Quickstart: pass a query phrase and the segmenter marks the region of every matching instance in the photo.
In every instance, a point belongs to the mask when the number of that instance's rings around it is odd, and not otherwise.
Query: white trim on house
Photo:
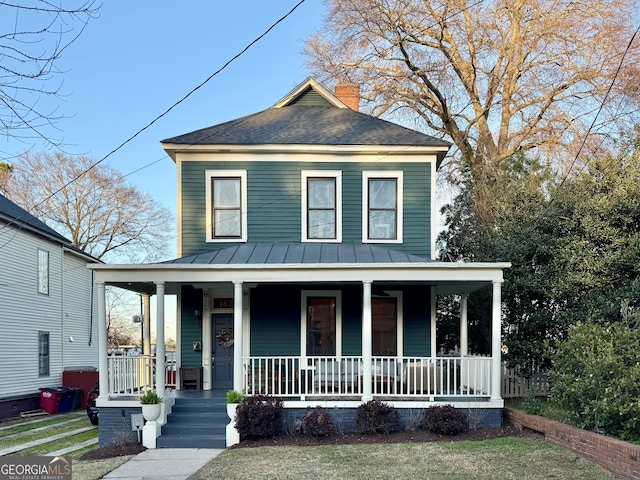
[[[206,200],[205,237],[207,243],[236,243],[247,242],[248,235],[247,230],[247,170],[205,170],[205,177]],[[211,182],[213,178],[232,178],[237,176],[241,182],[240,191],[241,198],[240,213],[241,216],[240,221],[241,235],[238,237],[213,237],[212,232],[212,226],[213,220]]]
[[[300,157],[296,161],[310,163],[323,162],[356,163],[360,162],[375,163],[391,162],[414,163],[437,162],[437,151],[447,152],[447,148],[433,147],[357,146],[298,145],[284,145],[271,148],[249,145],[245,146],[227,145],[199,145],[179,148],[180,144],[174,146],[180,150],[175,160],[177,163],[186,161],[201,162],[222,161],[220,162],[240,161],[245,162],[251,159],[250,155],[270,161],[281,162],[292,162],[291,154],[299,153]],[[398,157],[390,160],[390,154]]]
[[[288,105],[288,104],[305,90],[310,87],[317,91],[320,94],[329,102],[336,107],[341,108],[348,108],[339,98],[325,88],[319,83],[310,77],[297,86],[281,100],[271,108],[280,108]]]
[[[436,259],[437,253],[436,248],[437,226],[437,219],[436,196],[436,162],[431,162],[431,178],[430,207],[431,205],[430,214],[430,222],[431,230],[430,234],[431,242],[431,259]]]
[[[431,282],[437,286],[436,294],[461,293],[473,291],[487,282],[503,281],[503,268],[510,268],[511,263],[463,263],[429,262],[430,263],[312,264],[178,264],[120,265],[94,264],[88,267],[96,271],[96,281],[126,286],[136,282],[151,283],[162,281],[169,283],[198,283],[209,284],[217,282],[278,283],[308,281],[332,283],[338,279],[343,282],[376,281],[380,282],[409,281]]]

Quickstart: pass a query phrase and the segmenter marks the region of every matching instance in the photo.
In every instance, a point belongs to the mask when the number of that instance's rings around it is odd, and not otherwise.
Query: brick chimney
[[[335,96],[350,108],[356,111],[359,111],[360,97],[360,88],[358,85],[350,84],[339,84],[335,86]]]

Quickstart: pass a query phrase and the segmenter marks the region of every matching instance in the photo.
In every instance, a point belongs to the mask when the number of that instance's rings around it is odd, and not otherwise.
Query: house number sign
[[[233,298],[214,298],[213,301],[213,309],[229,309],[233,308],[234,305]]]

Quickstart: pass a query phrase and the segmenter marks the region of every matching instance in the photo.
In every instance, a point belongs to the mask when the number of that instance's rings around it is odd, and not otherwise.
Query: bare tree
[[[636,0],[580,0],[327,0],[328,14],[324,27],[307,42],[306,54],[314,73],[322,80],[361,84],[364,101],[374,115],[416,113],[432,133],[451,140],[457,148],[456,165],[469,172],[478,183],[497,175],[504,160],[517,151],[536,149],[544,153],[575,151],[599,112],[597,127],[601,129],[612,120],[628,119],[633,122],[638,100],[637,85],[624,84],[623,79],[637,79],[637,69],[630,68],[614,83],[620,65],[638,65],[640,38],[627,48],[633,37],[638,6]],[[607,96],[608,100],[602,112],[599,107]]]
[[[16,163],[6,187],[8,197],[60,233],[70,238],[75,245],[98,259],[137,262],[157,260],[166,250],[173,222],[170,212],[147,194],[128,184],[122,174],[105,164],[93,165],[92,159],[84,156],[72,157],[59,154],[27,154],[20,156],[20,162]]]
[[[0,125],[5,135],[26,141],[35,138],[42,139],[52,145],[58,145],[59,141],[49,137],[48,127],[53,127],[63,117],[57,110],[57,102],[49,102],[46,97],[60,97],[62,81],[57,79],[64,73],[60,68],[59,61],[63,53],[80,35],[90,20],[96,17],[99,8],[94,0],[68,0],[57,2],[49,0],[21,0],[14,2],[0,1],[0,16],[5,31],[0,33]]]
[[[107,336],[109,347],[118,347],[122,345],[139,345],[142,341],[142,332],[140,326],[133,323],[132,312],[137,312],[139,308],[137,304],[139,297],[138,295],[116,287],[108,286],[106,292],[106,298],[107,310],[106,314],[107,326]]]

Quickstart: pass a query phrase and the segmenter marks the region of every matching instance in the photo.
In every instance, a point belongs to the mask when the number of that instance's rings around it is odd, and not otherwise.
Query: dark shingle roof
[[[352,264],[401,263],[429,263],[433,260],[381,247],[367,244],[335,244],[313,243],[247,243],[205,253],[162,262],[166,264],[197,264],[230,265],[299,264]]]
[[[279,108],[272,108],[244,117],[182,135],[163,140],[162,143],[197,145],[213,144],[218,145],[262,145],[266,144],[313,145],[362,145],[448,147],[450,143],[381,119],[346,108],[315,106],[292,105]]]
[[[53,237],[62,243],[71,245],[71,241],[61,235],[31,214],[2,195],[0,193],[0,217],[4,217],[5,220],[12,223],[18,227],[27,226],[38,233]]]
[[[90,255],[74,245],[71,241],[54,230],[24,209],[11,201],[0,193],[0,220],[4,220],[7,224],[11,224],[20,229],[24,228],[39,235],[44,236],[83,256],[88,258],[92,261],[102,263],[102,261]]]

